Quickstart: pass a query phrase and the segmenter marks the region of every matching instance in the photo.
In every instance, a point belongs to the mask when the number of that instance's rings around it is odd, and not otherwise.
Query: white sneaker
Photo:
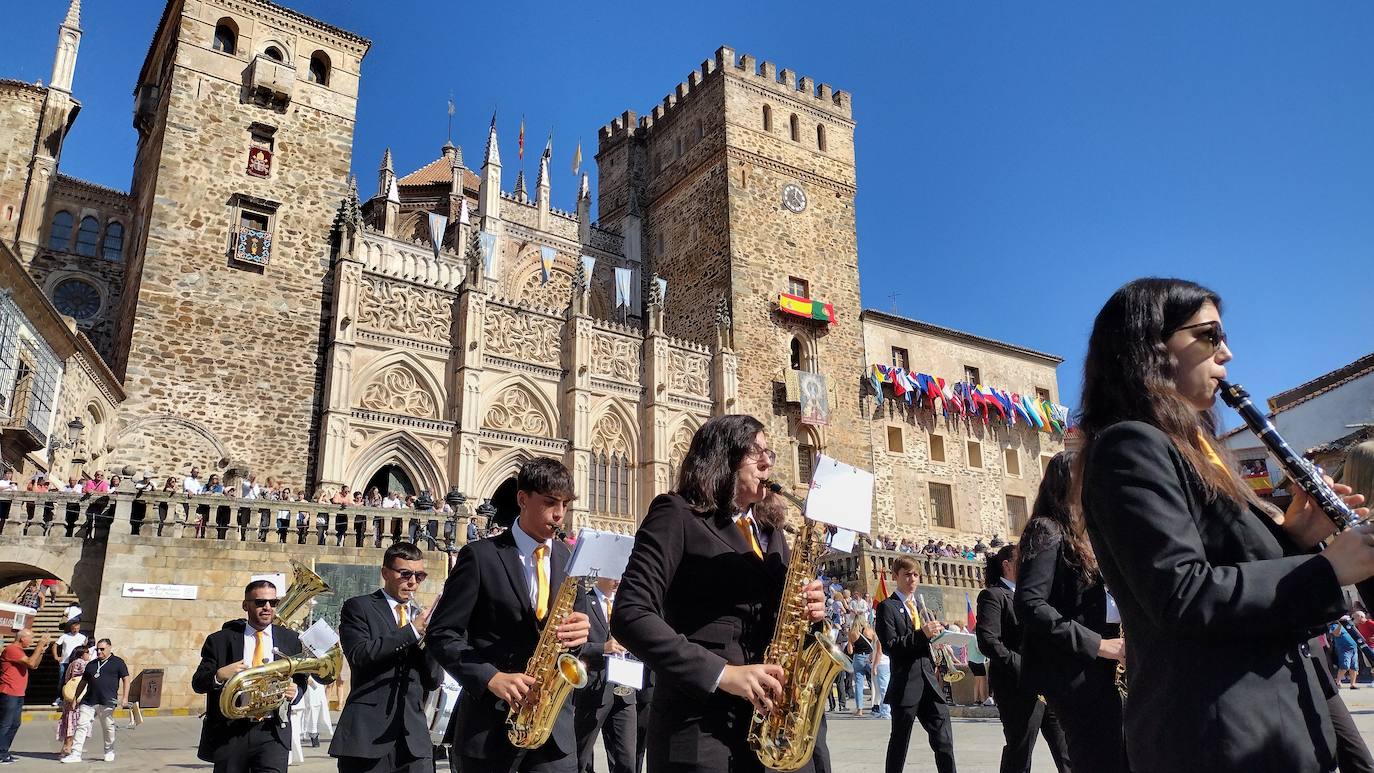
[[[103,758],[105,762],[111,762],[115,761],[115,751],[110,751],[105,753]]]
[[[73,753],[60,758],[58,762],[65,764],[82,762],[82,759],[80,755]]]

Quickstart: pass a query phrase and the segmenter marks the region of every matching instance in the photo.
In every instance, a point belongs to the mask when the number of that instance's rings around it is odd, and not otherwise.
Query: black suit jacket
[[[219,762],[238,749],[234,741],[244,736],[254,727],[261,725],[269,728],[278,744],[289,751],[291,740],[290,727],[283,728],[275,716],[260,721],[246,720],[227,720],[218,708],[223,686],[215,684],[215,674],[221,667],[243,661],[246,620],[241,619],[225,623],[220,630],[207,636],[201,651],[201,660],[192,677],[193,692],[206,695],[206,709],[198,750],[198,758],[208,762]],[[275,624],[271,627],[273,647],[287,655],[300,655],[301,646],[298,634],[287,628]],[[305,695],[307,676],[301,675],[294,678],[297,685],[297,702]]]
[[[769,546],[762,559],[755,555],[729,513],[698,514],[675,492],[656,497],[643,521],[617,595],[609,632],[653,673],[654,690],[648,737],[649,766],[666,762],[713,770],[726,770],[732,757],[737,766],[754,759],[746,738],[753,707],[746,701],[715,688],[725,665],[760,663],[772,635],[790,554],[782,532],[763,527]],[[823,746],[818,745],[817,758],[824,756]]]
[[[508,706],[486,688],[496,673],[523,673],[543,630],[533,608],[513,532],[508,530],[496,537],[466,544],[460,551],[428,628],[427,646],[440,666],[458,679],[463,687],[453,721],[455,753],[493,761],[494,767],[516,755],[505,731]],[[564,754],[576,754],[572,698],[564,703],[548,743]],[[554,538],[550,559],[550,607],[564,579],[571,552],[563,542]]]
[[[1019,651],[1022,645],[1022,627],[1016,616],[1013,600],[1013,592],[1003,584],[982,589],[977,600],[977,613],[975,631],[979,649],[988,660],[988,676],[990,689],[999,694],[1022,691],[1022,659]]]
[[[330,755],[376,759],[385,756],[391,747],[403,745],[414,758],[429,758],[433,753],[423,709],[424,692],[437,689],[443,680],[439,668],[420,645],[413,626],[399,627],[391,604],[380,589],[373,593],[348,599],[341,609],[339,631],[342,648],[350,667],[352,685],[329,748]]]
[[[1085,517],[1101,568],[1117,599],[1125,623],[1130,694],[1126,703],[1125,733],[1131,768],[1138,773],[1238,770],[1301,773],[1334,769],[1334,736],[1315,664],[1302,647],[1314,628],[1340,615],[1345,604],[1331,564],[1322,556],[1301,552],[1265,512],[1224,499],[1208,500],[1198,476],[1165,434],[1147,423],[1124,422],[1105,429],[1090,446],[1083,477]]]
[[[607,687],[606,664],[604,645],[611,637],[608,621],[594,587],[589,587],[580,593],[576,609],[588,615],[590,626],[588,638],[582,650],[582,659],[588,671],[588,685],[578,692],[581,698],[588,699],[592,693],[604,691]]]
[[[878,604],[875,629],[883,650],[890,657],[890,680],[884,699],[886,705],[911,708],[918,705],[926,688],[932,690],[943,699],[943,688],[935,672],[929,638],[920,630],[919,621],[913,621],[899,594],[894,593]]]
[[[1100,641],[1120,636],[1120,625],[1106,623],[1107,610],[1106,589],[1100,579],[1085,580],[1068,562],[1064,554],[1063,535],[1056,523],[1044,518],[1037,518],[1027,524],[1020,541],[1020,562],[1014,601],[1015,615],[1024,628],[1022,652],[1025,674],[1036,689],[1042,692],[1075,688],[1089,677],[1106,678],[1115,671],[1115,662],[1097,658]]]

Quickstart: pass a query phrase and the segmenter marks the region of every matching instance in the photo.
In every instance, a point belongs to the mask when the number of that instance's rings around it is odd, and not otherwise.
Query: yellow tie
[[[605,609],[607,621],[609,622],[612,613],[613,603],[613,597],[606,597],[605,602]]]
[[[907,600],[906,606],[913,622],[913,627],[919,628],[921,624],[921,620],[916,607],[913,601]]]
[[[265,634],[260,630],[255,633],[256,640],[252,662],[252,666],[257,666],[266,662],[266,657]]]
[[[534,557],[536,572],[537,593],[535,611],[537,619],[543,621],[548,612],[549,590],[549,582],[543,559],[548,550],[547,545],[539,545],[534,552]]]
[[[740,530],[746,537],[754,554],[762,560],[763,554],[752,527],[752,519],[748,514],[738,519],[736,523]]]
[[[1228,469],[1225,464],[1203,434],[1199,431],[1198,439],[1206,458],[1214,465],[1224,470]]]
[[[405,627],[408,623],[408,621],[405,604],[398,602],[396,606],[396,610],[398,615],[398,627]]]

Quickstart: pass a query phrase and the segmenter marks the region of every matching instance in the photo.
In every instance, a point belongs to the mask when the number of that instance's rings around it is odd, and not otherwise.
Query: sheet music
[[[805,517],[867,535],[871,530],[874,477],[872,473],[841,462],[821,453],[817,460],[806,502]]]
[[[616,655],[606,655],[608,681],[638,690],[642,688],[643,682],[643,662]]]
[[[594,574],[600,578],[619,579],[625,570],[634,542],[634,537],[611,532],[584,528],[579,531],[576,545],[567,571],[569,576],[583,576]]]
[[[300,637],[301,643],[304,650],[316,657],[321,656],[340,641],[339,637],[326,620],[320,618],[306,630]]]

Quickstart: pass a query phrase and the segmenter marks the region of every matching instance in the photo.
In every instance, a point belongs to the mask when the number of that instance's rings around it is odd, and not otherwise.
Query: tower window
[[[1037,396],[1040,400],[1049,401],[1050,399],[1050,393],[1048,389],[1041,387],[1036,387],[1035,389]]]
[[[971,440],[967,441],[968,465],[971,468],[981,469],[983,465],[981,450],[981,445],[978,441]]]
[[[809,284],[806,280],[795,277],[789,277],[788,282],[788,294],[803,298],[809,298]]]
[[[60,313],[82,321],[94,318],[100,310],[102,303],[99,291],[87,281],[75,278],[67,278],[59,282],[52,291],[53,303]]]
[[[790,366],[792,370],[801,371],[801,344],[799,339],[794,337],[791,341],[790,346]]]
[[[112,221],[107,225],[102,250],[103,256],[106,260],[117,262],[122,259],[122,250],[124,238],[124,229],[121,223]]]
[[[904,448],[902,429],[900,426],[889,426],[886,428],[887,438],[887,450],[891,453],[903,454]]]
[[[702,121],[698,120],[696,123],[696,138],[698,141],[704,138],[704,131]]]
[[[810,485],[813,474],[815,451],[815,447],[809,443],[799,443],[797,447],[797,455],[798,477],[799,482]]]
[[[230,19],[226,18],[219,21],[214,30],[213,49],[231,55],[237,53],[237,33],[236,28]]]
[[[944,440],[942,436],[933,433],[929,435],[930,462],[945,462],[945,453]]]
[[[981,383],[980,369],[970,366],[965,366],[965,381],[971,384],[976,385]]]
[[[897,347],[891,347],[892,359],[892,366],[905,370],[909,370],[909,357],[908,352],[905,348]]]
[[[285,62],[285,57],[281,50],[275,46],[268,46],[264,51],[264,55],[273,60],[279,62]]]
[[[773,129],[772,110],[770,105],[765,104],[762,109],[763,129],[767,132],[771,132]]]
[[[1024,496],[1006,495],[1005,499],[1008,518],[1008,534],[1013,535],[1020,535],[1028,519],[1027,506],[1027,501]]]
[[[73,215],[66,211],[58,211],[54,216],[51,224],[49,247],[54,250],[65,251],[69,249],[74,221]]]
[[[88,257],[95,257],[99,237],[99,224],[95,217],[87,216],[82,219],[78,231],[76,241],[76,252],[80,255]]]
[[[951,485],[931,482],[929,488],[931,515],[931,521],[933,526],[949,529],[955,528],[952,490]]]
[[[323,85],[328,85],[330,75],[331,67],[330,61],[327,55],[321,51],[316,51],[311,55],[308,73],[308,81]]]
[[[790,132],[792,141],[796,142],[800,142],[800,131],[799,118],[795,113],[790,116]]]
[[[1015,448],[1007,448],[1005,451],[1005,466],[1007,475],[1016,476],[1020,476],[1021,472],[1020,468],[1019,455]]]
[[[826,134],[824,125],[818,123],[816,127],[817,143],[818,149],[824,152],[827,150]]]

